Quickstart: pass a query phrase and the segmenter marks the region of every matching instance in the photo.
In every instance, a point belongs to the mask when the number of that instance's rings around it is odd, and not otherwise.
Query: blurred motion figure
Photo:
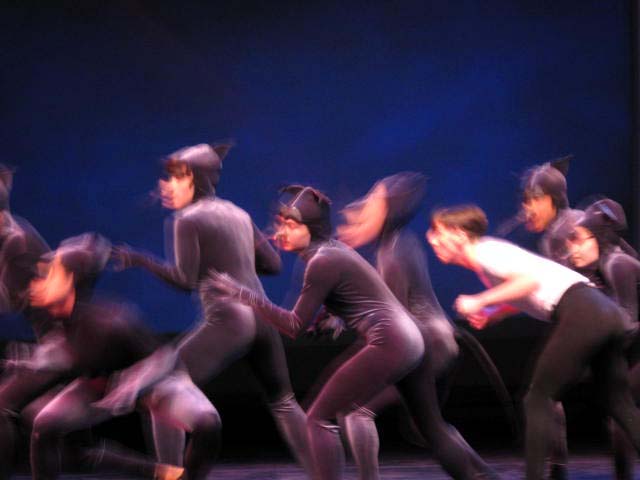
[[[277,218],[276,236],[281,249],[297,253],[306,263],[303,286],[293,310],[286,310],[271,303],[264,293],[223,274],[216,275],[211,283],[212,290],[249,306],[263,318],[271,322],[284,334],[295,337],[312,325],[323,305],[328,313],[341,319],[347,327],[357,332],[364,346],[338,367],[323,386],[307,412],[307,425],[314,466],[314,479],[330,480],[342,478],[344,453],[340,440],[339,428],[334,422],[335,418],[349,414],[363,407],[387,387],[396,384],[415,419],[420,432],[428,439],[432,436],[432,422],[424,403],[437,403],[434,388],[425,382],[431,365],[423,362],[424,342],[415,323],[372,266],[350,247],[331,238],[330,201],[324,194],[309,186],[293,185],[282,190],[291,197],[280,208]],[[468,459],[466,443],[456,435],[443,432],[434,446],[443,465],[454,478],[473,478],[477,470]],[[444,422],[440,422],[439,427],[448,428]]]
[[[281,267],[280,257],[252,221],[249,214],[231,202],[217,197],[216,192],[223,161],[232,144],[213,146],[201,144],[183,148],[169,155],[164,162],[166,178],[159,181],[159,191],[163,207],[175,210],[173,236],[174,260],[167,262],[157,259],[150,255],[125,246],[115,249],[114,256],[121,268],[142,267],[179,290],[198,293],[204,316],[196,327],[184,337],[179,346],[179,353],[195,383],[200,386],[210,381],[229,365],[241,358],[245,358],[266,394],[270,410],[279,429],[294,456],[305,469],[309,466],[304,413],[296,401],[290,381],[282,340],[277,331],[246,306],[238,302],[222,302],[214,295],[206,294],[203,285],[213,271],[222,272],[260,292],[264,291],[257,274],[277,274]],[[161,461],[179,464],[183,441],[165,430],[161,418],[153,418],[156,445]]]
[[[63,468],[63,460],[97,469],[109,467],[150,478],[170,479],[179,477],[184,469],[160,464],[143,456],[101,447],[81,447],[67,440],[68,434],[94,426],[116,416],[133,410],[136,404],[166,418],[192,433],[185,465],[190,479],[205,479],[212,464],[215,451],[211,448],[217,441],[219,419],[216,411],[180,366],[172,346],[158,348],[158,342],[140,321],[136,310],[128,305],[111,301],[82,299],[82,286],[94,282],[110,256],[111,244],[96,234],[86,234],[64,241],[59,248],[45,257],[39,277],[32,279],[30,286],[30,301],[33,306],[43,308],[62,322],[65,348],[71,361],[71,369],[77,377],[40,410],[34,421],[31,443],[31,465],[33,479],[56,479]],[[26,367],[46,370],[54,367],[35,363]]]
[[[343,211],[345,223],[337,228],[339,238],[354,249],[373,242],[376,246],[376,268],[391,291],[411,315],[421,333],[425,346],[425,353],[423,361],[424,403],[421,414],[428,420],[428,441],[432,445],[437,459],[443,462],[452,461],[454,457],[440,457],[439,444],[444,436],[456,436],[458,441],[457,463],[468,464],[467,471],[475,471],[480,474],[489,470],[487,466],[452,426],[447,425],[441,415],[436,386],[436,379],[442,379],[450,370],[459,352],[454,327],[438,302],[432,287],[425,253],[416,235],[407,226],[420,207],[424,195],[426,179],[423,175],[413,172],[401,172],[378,181],[366,196],[348,205]],[[345,432],[363,480],[379,478],[377,457],[379,444],[374,418],[383,409],[393,404],[403,404],[396,387],[390,387],[367,404],[347,416],[345,420]],[[453,470],[444,463],[445,470]]]

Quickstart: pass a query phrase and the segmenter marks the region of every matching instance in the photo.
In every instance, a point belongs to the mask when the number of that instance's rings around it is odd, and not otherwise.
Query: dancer
[[[621,306],[626,314],[630,329],[636,328],[638,317],[638,299],[637,285],[640,278],[640,261],[624,252],[620,246],[620,233],[627,228],[626,216],[621,205],[611,199],[605,198],[596,201],[586,208],[583,215],[576,223],[566,242],[571,265],[590,278],[592,283],[599,286]]]
[[[524,172],[521,179],[522,202],[520,211],[513,226],[523,220],[528,231],[541,234],[538,243],[538,251],[544,256],[562,265],[570,267],[566,245],[566,240],[576,221],[581,217],[582,211],[569,208],[566,177],[573,156],[569,155],[540,165],[535,165]],[[550,479],[555,480],[568,480],[568,450],[566,432],[566,419],[562,404],[558,403],[554,406],[557,427],[550,455]],[[491,312],[491,316],[495,319],[503,318],[515,313],[506,305]],[[498,229],[501,234],[506,234],[504,226]]]
[[[588,207],[567,241],[570,263],[620,305],[625,312],[629,330],[638,329],[638,286],[640,282],[640,261],[622,250],[620,232],[626,229],[626,217],[621,205],[610,199],[600,199]],[[619,480],[630,480],[634,478],[633,474],[636,455],[626,436],[614,423],[610,421],[616,476]],[[626,351],[630,369],[629,377],[632,391],[637,402],[640,397],[640,339],[636,333],[633,342]]]
[[[313,455],[315,480],[341,479],[344,461],[344,455],[337,426],[332,420],[340,415],[346,415],[363,406],[388,386],[396,384],[425,439],[435,437],[434,428],[447,430],[437,434],[438,444],[434,444],[441,462],[454,478],[472,478],[476,471],[467,454],[466,445],[442,420],[434,427],[433,411],[424,406],[437,403],[433,382],[432,364],[423,361],[424,341],[415,323],[369,263],[349,247],[331,238],[330,203],[325,195],[311,187],[291,186],[283,190],[293,197],[280,208],[276,235],[282,250],[296,252],[306,263],[302,290],[293,310],[289,311],[272,304],[263,293],[240,283],[225,274],[217,274],[211,284],[213,290],[251,307],[263,318],[271,322],[284,334],[294,337],[306,330],[323,304],[329,313],[342,319],[348,328],[355,329],[365,345],[334,372],[324,385],[307,412],[308,434]]]
[[[40,235],[28,221],[13,214],[10,209],[10,194],[13,182],[13,171],[7,166],[0,164],[0,314],[19,313],[30,323],[37,341],[36,345],[11,343],[8,352],[9,361],[5,363],[5,368],[0,381],[0,479],[9,478],[14,461],[18,432],[16,423],[22,419],[21,412],[27,405],[61,381],[64,376],[64,364],[69,362],[60,346],[61,336],[59,322],[51,317],[47,312],[29,305],[28,293],[29,283],[36,274],[38,261],[43,254],[49,251],[49,247]],[[18,370],[11,365],[26,351],[34,350],[33,354],[39,357],[41,362],[58,364],[58,371],[48,371]]]
[[[522,206],[526,229],[532,232],[543,234],[539,242],[539,250],[542,255],[555,261],[565,266],[569,265],[566,240],[574,225],[581,215],[580,211],[569,208],[566,177],[572,156],[567,156],[556,160],[532,167],[524,173],[521,180],[523,201]]]
[[[403,172],[378,181],[365,197],[347,206],[343,213],[347,222],[338,227],[339,238],[351,247],[356,248],[372,242],[376,244],[376,267],[386,284],[415,320],[425,345],[425,354],[423,362],[431,364],[432,368],[424,368],[429,377],[425,379],[427,388],[436,388],[436,379],[445,377],[458,355],[459,348],[455,338],[454,328],[438,301],[431,285],[426,256],[416,236],[407,226],[418,210],[424,195],[425,176],[417,173]],[[393,404],[401,404],[399,393],[395,387],[390,387],[366,405],[349,414],[344,421],[346,436],[358,467],[361,479],[379,479],[378,462],[378,437],[374,419],[379,412]],[[425,404],[423,408],[428,410],[430,434],[429,439],[438,455],[439,435],[460,435],[453,427],[444,427],[439,402]],[[489,471],[488,467],[467,444],[466,451],[460,450],[458,462],[472,462],[478,473]]]
[[[133,409],[139,397],[141,405],[192,433],[185,465],[190,479],[205,479],[211,467],[215,452],[211,447],[217,443],[219,417],[212,405],[177,365],[177,355],[172,346],[156,349],[158,343],[140,322],[134,309],[126,305],[104,300],[85,301],[80,294],[83,285],[94,281],[109,257],[112,247],[103,238],[93,234],[86,234],[68,240],[45,258],[41,276],[30,281],[30,298],[32,306],[43,308],[62,322],[66,348],[72,361],[73,371],[80,376],[68,385],[39,412],[34,421],[31,445],[31,466],[34,479],[56,479],[62,468],[61,459],[68,457],[96,468],[105,466],[114,467],[149,478],[177,478],[184,469],[161,465],[143,457],[102,448],[77,448],[65,441],[65,449],[60,451],[60,442],[70,433],[96,425],[114,417],[113,411],[124,413]],[[47,364],[39,364],[36,359],[21,367],[42,370],[53,368]]]
[[[122,268],[143,267],[176,288],[198,292],[204,317],[197,327],[186,336],[179,345],[179,353],[195,383],[201,387],[210,381],[229,365],[240,358],[246,358],[267,396],[270,410],[280,431],[294,456],[305,469],[309,467],[304,413],[295,399],[290,381],[281,337],[273,327],[259,319],[251,309],[239,303],[220,302],[217,298],[203,295],[202,285],[213,269],[224,273],[262,293],[262,287],[256,273],[277,273],[281,267],[280,258],[254,224],[246,212],[232,203],[216,196],[216,187],[219,180],[223,159],[231,146],[199,144],[181,149],[168,156],[164,164],[167,178],[158,183],[163,206],[175,211],[174,222],[174,263],[165,262],[129,247],[121,247],[115,250],[114,257]],[[154,435],[161,461],[176,463],[183,443],[166,433]],[[155,432],[162,428],[162,419],[152,418]]]
[[[567,247],[567,240],[573,231],[574,226],[582,217],[583,211],[569,208],[566,177],[572,156],[568,156],[544,164],[532,167],[524,173],[521,180],[523,200],[522,206],[526,228],[530,231],[542,234],[539,243],[539,250],[543,256],[563,265],[572,268]],[[558,403],[555,407],[558,428],[552,449],[550,475],[553,480],[567,480],[568,451],[566,433],[566,421],[562,404]],[[637,257],[635,250],[621,238],[618,244],[622,250],[630,255]],[[509,313],[507,309],[501,313]],[[500,315],[499,311],[493,315]]]
[[[433,215],[427,238],[438,258],[444,263],[452,263],[475,271],[488,289],[476,295],[459,295],[453,307],[476,328],[484,328],[494,322],[482,313],[483,309],[507,302],[540,320],[554,322],[554,328],[537,360],[525,402],[526,430],[526,473],[529,480],[543,478],[545,457],[556,429],[554,422],[554,404],[569,386],[579,379],[586,367],[590,366],[601,390],[606,408],[630,437],[636,449],[640,449],[640,414],[633,403],[628,385],[626,360],[623,353],[624,344],[628,337],[627,322],[617,305],[596,289],[589,286],[587,278],[556,263],[523,250],[506,241],[484,237],[488,224],[484,211],[472,205],[437,210]]]

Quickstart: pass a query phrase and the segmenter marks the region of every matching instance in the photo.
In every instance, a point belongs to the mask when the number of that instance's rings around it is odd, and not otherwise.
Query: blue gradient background
[[[251,212],[259,226],[267,226],[277,186],[287,182],[311,183],[329,193],[337,209],[363,193],[381,176],[408,169],[424,172],[431,178],[424,210],[411,227],[423,233],[431,207],[473,201],[486,209],[494,226],[517,211],[519,173],[532,164],[572,152],[576,156],[568,178],[572,204],[596,193],[614,197],[630,211],[633,194],[631,145],[631,21],[628,1],[487,1],[323,2],[318,4],[258,2],[161,2],[143,1],[16,2],[0,5],[0,83],[1,161],[18,167],[12,201],[13,211],[30,219],[52,246],[67,236],[94,229],[112,239],[163,254],[163,212],[147,200],[159,172],[158,158],[184,145],[233,136],[239,145],[228,156],[219,193]],[[176,332],[190,325],[197,314],[190,297],[174,291],[139,270],[106,275],[100,286],[138,303],[158,331]],[[433,285],[446,308],[456,293],[478,291],[481,285],[467,272],[437,264],[430,251]],[[283,276],[264,280],[273,300],[281,302],[289,288],[293,258],[288,257]],[[0,332],[5,337],[27,334],[21,323],[6,321]],[[532,246],[535,240],[518,231],[512,238]]]

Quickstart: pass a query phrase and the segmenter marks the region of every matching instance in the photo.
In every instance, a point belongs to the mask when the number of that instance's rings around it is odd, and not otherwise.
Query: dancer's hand
[[[321,310],[309,331],[314,334],[331,334],[332,339],[335,340],[346,330],[346,325],[342,319],[330,313],[324,308]]]
[[[456,299],[454,303],[454,310],[459,314],[466,318],[472,315],[478,314],[484,306],[481,300],[475,295],[459,295]]]
[[[6,349],[6,359],[1,362],[5,369],[26,369],[38,371],[67,371],[72,367],[73,363],[71,356],[65,346],[64,338],[53,335],[49,335],[42,343],[36,344],[21,342],[11,342]]]
[[[486,327],[491,323],[493,319],[492,319],[490,314],[487,310],[483,310],[475,314],[471,314],[466,317],[469,324],[474,328],[478,330],[484,329]]]
[[[162,205],[163,207],[168,208],[172,208],[173,204],[172,199],[173,190],[169,181],[162,179],[158,180],[158,191]]]
[[[209,291],[217,295],[232,299],[240,299],[242,291],[245,290],[243,286],[229,275],[228,274],[219,272],[215,270],[211,270],[209,274],[209,278],[207,287]]]
[[[466,318],[471,326],[476,329],[481,329],[499,322],[505,318],[513,315],[519,313],[518,309],[508,304],[498,304],[500,305],[495,305],[484,307],[478,312],[467,316]]]
[[[65,336],[56,332],[47,334],[41,343],[37,344],[31,359],[32,368],[36,370],[53,371],[67,371],[73,367],[73,359],[68,347]]]
[[[133,411],[139,394],[139,389],[130,383],[123,383],[119,384],[105,395],[102,399],[92,404],[95,407],[107,411],[116,416],[127,414]]]
[[[6,369],[18,369],[22,368],[27,369],[32,369],[32,360],[36,345],[31,343],[21,342],[10,342],[5,349],[5,358],[2,362],[2,366]]]
[[[125,244],[121,244],[112,247],[111,256],[111,260],[113,265],[113,269],[119,272],[131,268],[135,266],[135,260],[137,253],[129,246]]]

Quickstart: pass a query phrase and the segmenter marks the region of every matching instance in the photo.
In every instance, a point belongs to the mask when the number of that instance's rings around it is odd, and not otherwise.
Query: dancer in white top
[[[577,381],[587,366],[591,368],[607,411],[629,435],[636,449],[640,450],[640,413],[635,406],[629,390],[624,344],[629,334],[624,316],[617,305],[598,290],[589,286],[587,278],[556,263],[531,253],[508,242],[483,236],[489,226],[484,212],[476,206],[470,205],[437,210],[433,215],[427,238],[440,261],[461,266],[476,272],[488,289],[475,295],[458,295],[454,307],[474,328],[482,329],[497,321],[498,316],[492,316],[488,309],[507,303],[540,320],[554,322],[554,328],[536,361],[531,383],[524,401],[526,421],[526,478],[530,480],[543,478],[545,456],[554,433],[554,402],[558,401],[567,388]]]

